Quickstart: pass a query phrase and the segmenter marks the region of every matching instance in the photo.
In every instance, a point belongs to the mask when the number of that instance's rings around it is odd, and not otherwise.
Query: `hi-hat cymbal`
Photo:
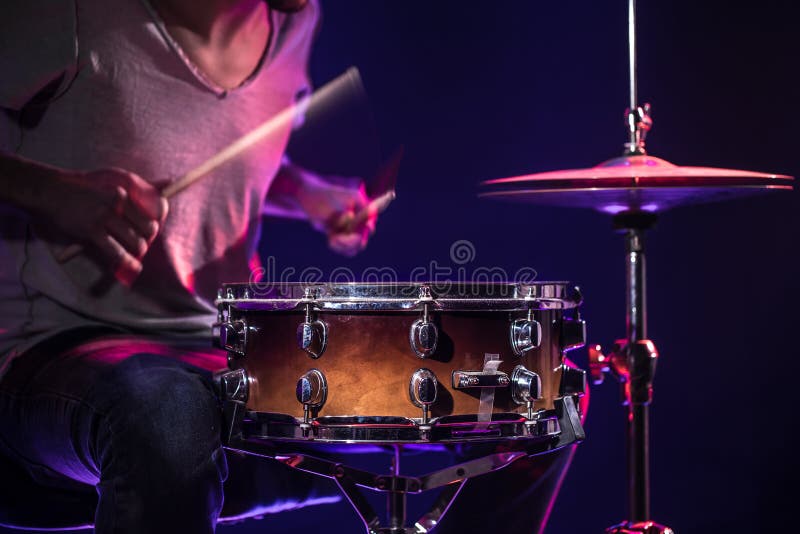
[[[659,212],[678,206],[724,200],[776,190],[791,190],[794,186],[792,176],[719,168],[677,166],[662,159],[645,155],[635,155],[611,159],[591,168],[563,170],[486,181],[482,183],[479,196],[528,203],[557,206],[590,208],[613,214],[625,211],[638,211]]]

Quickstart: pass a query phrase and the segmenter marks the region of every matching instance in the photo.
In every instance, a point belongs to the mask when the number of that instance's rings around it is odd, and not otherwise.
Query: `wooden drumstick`
[[[373,199],[362,209],[355,214],[347,213],[340,216],[335,225],[330,228],[342,228],[345,233],[349,233],[353,231],[366,221],[370,217],[374,214],[381,214],[397,196],[394,190],[389,190]]]
[[[339,93],[348,86],[361,87],[360,75],[356,67],[351,67],[342,74],[299,102],[285,108],[256,128],[232,143],[195,168],[164,188],[161,195],[167,199],[187,188],[220,166],[245,152],[294,118],[299,110],[307,109],[326,101]],[[68,261],[83,252],[83,246],[79,244],[70,244],[55,257],[60,264]]]

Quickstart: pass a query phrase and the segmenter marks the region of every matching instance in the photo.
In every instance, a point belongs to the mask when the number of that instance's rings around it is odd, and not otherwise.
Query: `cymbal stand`
[[[613,227],[624,234],[626,250],[626,339],[617,341],[610,355],[604,355],[599,346],[589,348],[590,370],[596,384],[602,382],[604,373],[611,372],[621,382],[623,403],[628,409],[626,428],[628,495],[628,520],[607,529],[606,533],[623,534],[673,534],[671,529],[650,520],[649,421],[649,406],[652,400],[653,382],[658,354],[653,342],[647,338],[645,238],[645,232],[656,223],[656,214],[640,209],[631,209],[613,216]],[[645,136],[652,126],[649,103],[639,107],[637,100],[636,23],[635,0],[628,0],[628,22],[630,97],[630,106],[626,113],[629,141],[625,144],[626,156],[645,155]]]
[[[614,216],[613,221],[615,228],[624,233],[626,248],[626,312],[627,338],[616,341],[609,355],[603,354],[599,345],[589,348],[590,369],[594,383],[602,383],[605,373],[610,373],[621,382],[622,403],[628,408],[626,423],[626,439],[629,519],[606,530],[609,534],[672,534],[672,530],[650,520],[649,426],[649,405],[652,400],[653,382],[658,354],[653,342],[647,338],[645,237],[645,233],[656,221],[656,214],[642,211],[627,211]]]

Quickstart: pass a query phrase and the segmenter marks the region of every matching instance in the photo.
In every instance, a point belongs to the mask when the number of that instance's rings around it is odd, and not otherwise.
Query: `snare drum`
[[[565,283],[540,282],[525,284],[362,284],[278,284],[260,287],[253,284],[226,284],[218,296],[220,345],[228,351],[231,373],[227,387],[246,397],[246,408],[276,422],[297,420],[313,429],[319,438],[357,440],[403,440],[416,438],[403,429],[431,426],[435,429],[472,422],[532,419],[537,412],[554,409],[554,399],[583,392],[585,372],[565,365],[565,352],[585,343],[585,323],[579,318],[580,293]],[[452,432],[433,432],[429,437],[453,438]],[[384,433],[363,434],[364,430],[383,427]],[[360,422],[361,433],[347,434]]]
[[[333,479],[359,515],[368,533],[460,532],[479,524],[466,511],[481,508],[494,512],[479,519],[486,522],[484,530],[509,531],[541,529],[570,456],[570,446],[584,438],[577,401],[585,388],[585,373],[566,364],[565,352],[585,344],[585,323],[579,317],[580,292],[564,283],[539,282],[527,284],[500,283],[494,284],[278,284],[267,286],[228,284],[219,290],[217,334],[220,345],[228,351],[229,370],[218,376],[225,413],[225,445],[230,448],[275,459],[297,469]],[[414,528],[406,528],[407,497],[430,492],[436,500],[424,506]],[[387,527],[379,528],[381,523],[361,489],[387,493]],[[373,471],[364,465],[371,453],[390,458],[390,473]],[[427,456],[428,472],[414,473],[408,466],[419,453]],[[434,458],[441,459],[436,470],[430,471]]]

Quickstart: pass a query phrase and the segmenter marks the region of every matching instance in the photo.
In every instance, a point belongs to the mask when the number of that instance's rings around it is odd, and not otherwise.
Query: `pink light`
[[[234,516],[226,516],[222,518],[220,522],[233,522],[248,519],[261,519],[266,515],[270,515],[292,510],[295,510],[311,506],[316,506],[326,504],[334,504],[341,501],[341,496],[336,495],[332,496],[311,498],[301,501],[291,499],[287,500],[279,501],[267,506],[257,506],[250,510],[241,514]]]
[[[629,208],[623,205],[619,205],[611,204],[613,205],[608,205],[601,208],[601,211],[614,215],[625,211]]]

